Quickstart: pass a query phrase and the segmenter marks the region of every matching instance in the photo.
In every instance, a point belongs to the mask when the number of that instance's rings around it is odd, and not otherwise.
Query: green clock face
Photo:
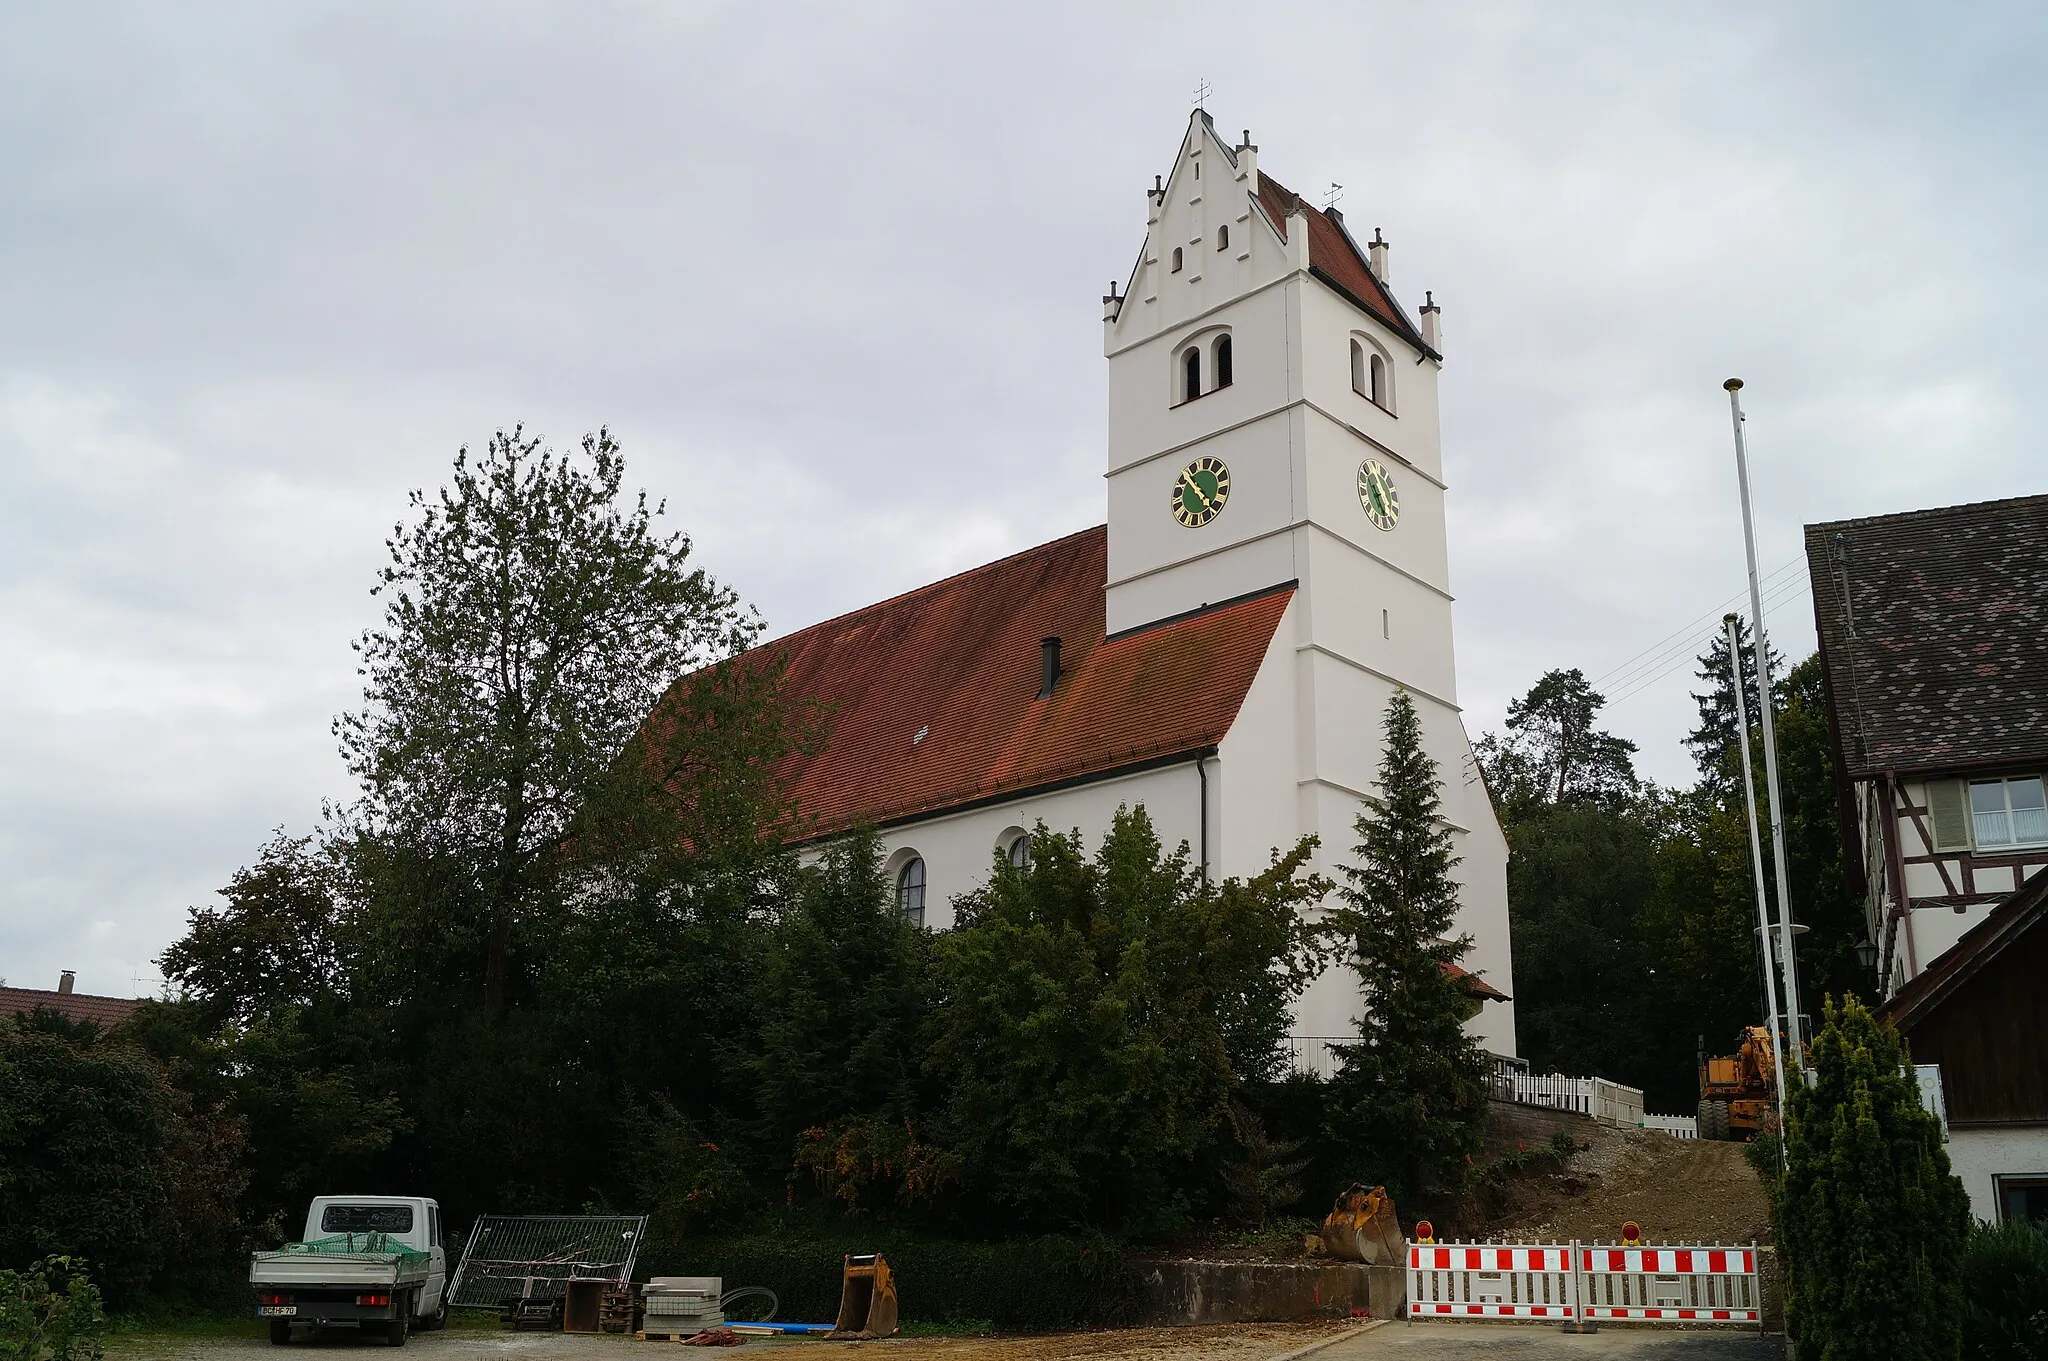
[[[1398,495],[1388,471],[1378,461],[1369,459],[1361,463],[1357,481],[1359,498],[1369,521],[1382,531],[1391,531],[1398,522],[1400,512]]]
[[[1172,490],[1172,514],[1183,527],[1200,528],[1214,520],[1224,507],[1230,491],[1230,477],[1227,467],[1220,459],[1203,457],[1189,464],[1180,473]]]

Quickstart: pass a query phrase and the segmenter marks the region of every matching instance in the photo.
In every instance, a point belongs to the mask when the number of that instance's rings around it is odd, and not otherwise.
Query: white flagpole
[[[1723,619],[1733,678],[1743,787],[1752,860],[1762,964],[1781,1131],[1787,1097],[1780,1037],[1780,1015],[1777,987],[1774,975],[1762,853],[1748,743],[1749,730],[1744,679],[1740,663],[1738,617],[1731,613]]]
[[[1744,433],[1744,416],[1738,399],[1743,380],[1732,378],[1723,383],[1730,400],[1749,581],[1767,795],[1771,827],[1777,900],[1778,959],[1783,972],[1785,1007],[1791,1030],[1791,1048],[1804,1072],[1803,1038],[1799,1030],[1801,1013],[1782,808],[1773,719],[1773,695],[1768,642],[1760,591]]]

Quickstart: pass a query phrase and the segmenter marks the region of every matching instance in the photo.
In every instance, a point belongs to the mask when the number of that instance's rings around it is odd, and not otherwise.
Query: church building
[[[1233,145],[1197,110],[1167,174],[1145,191],[1145,242],[1127,282],[1102,301],[1108,378],[1107,522],[762,645],[784,659],[789,694],[827,706],[820,744],[790,770],[807,841],[865,824],[879,829],[900,908],[931,929],[950,926],[952,898],[985,882],[996,854],[1020,857],[1035,822],[1097,841],[1119,805],[1144,806],[1167,846],[1182,842],[1211,877],[1255,875],[1305,834],[1320,837],[1319,868],[1340,880],[1362,799],[1373,792],[1384,711],[1397,685],[1413,695],[1443,781],[1443,816],[1455,836],[1473,1014],[1467,1025],[1491,1052],[1516,1053],[1505,877],[1507,850],[1458,708],[1438,406],[1439,310],[1430,302],[1411,315],[1393,297],[1385,242],[1360,242],[1335,209],[1319,210],[1262,173],[1249,136]],[[1317,981],[1297,1005],[1297,1036],[1347,1038],[1360,1001],[1355,977],[1339,968]]]

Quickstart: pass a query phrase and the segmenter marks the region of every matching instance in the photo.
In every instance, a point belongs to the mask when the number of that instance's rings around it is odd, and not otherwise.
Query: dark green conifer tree
[[[1356,819],[1356,862],[1346,866],[1335,923],[1351,939],[1350,963],[1359,976],[1364,1005],[1356,1043],[1343,1047],[1333,1106],[1340,1124],[1333,1135],[1356,1148],[1359,1173],[1388,1181],[1409,1196],[1455,1181],[1479,1141],[1485,1113],[1485,1055],[1463,1027],[1474,1002],[1447,969],[1470,951],[1472,938],[1455,932],[1458,895],[1450,833],[1441,821],[1438,767],[1422,748],[1420,719],[1410,695],[1397,690],[1386,711],[1378,790]]]
[[[1951,1361],[1959,1355],[1963,1306],[1958,1271],[1970,1225],[1967,1197],[1942,1148],[1939,1121],[1922,1108],[1902,1041],[1853,998],[1827,1001],[1824,1026],[1808,1052],[1816,1078],[1793,1087],[1787,1124],[1787,1171],[1774,1208],[1779,1250],[1786,1267],[1787,1327],[1801,1354],[1827,1361]]]

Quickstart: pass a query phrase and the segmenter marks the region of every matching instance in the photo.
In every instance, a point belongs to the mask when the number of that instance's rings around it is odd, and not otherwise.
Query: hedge
[[[1138,1274],[1121,1246],[1111,1240],[1056,1235],[994,1243],[959,1241],[888,1227],[828,1222],[784,1224],[770,1231],[744,1235],[694,1237],[678,1245],[649,1241],[635,1273],[643,1279],[657,1275],[718,1276],[727,1291],[756,1284],[775,1290],[781,1302],[777,1318],[783,1321],[832,1322],[838,1307],[844,1255],[881,1252],[896,1277],[903,1323],[1032,1332],[1121,1324],[1135,1317],[1139,1290]]]

